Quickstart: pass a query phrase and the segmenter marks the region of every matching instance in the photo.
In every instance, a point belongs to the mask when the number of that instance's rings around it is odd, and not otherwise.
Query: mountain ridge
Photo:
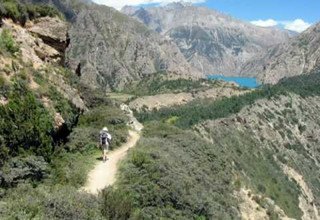
[[[110,89],[124,88],[125,84],[140,79],[146,75],[152,74],[163,71],[178,77],[193,78],[203,77],[201,73],[194,69],[187,63],[177,47],[173,43],[154,32],[147,29],[144,25],[125,15],[109,7],[92,4],[83,8],[78,14],[75,22],[70,29],[69,34],[71,40],[67,52],[67,62],[73,70],[80,68],[82,79],[93,86],[101,86]]]
[[[124,7],[122,12],[127,14],[137,19],[152,29],[174,41],[178,46],[190,64],[205,74],[219,74],[233,76],[240,74],[240,67],[243,63],[271,45],[287,41],[290,37],[286,32],[276,29],[258,27],[246,22],[241,21],[232,17],[211,9],[190,5],[185,5],[178,3],[174,3],[161,7],[154,7],[140,8]]]
[[[317,71],[320,67],[320,50],[318,45],[320,44],[320,23],[317,23],[299,35],[282,44],[275,45],[252,60],[245,63],[240,72],[244,75],[250,74],[257,77],[261,82],[274,84],[278,82],[284,77],[288,77],[311,73]]]

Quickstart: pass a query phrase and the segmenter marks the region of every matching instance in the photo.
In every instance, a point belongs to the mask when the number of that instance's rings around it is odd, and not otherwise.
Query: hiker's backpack
[[[111,139],[111,135],[106,132],[103,132],[101,135],[101,141],[102,145],[105,145],[110,144]]]

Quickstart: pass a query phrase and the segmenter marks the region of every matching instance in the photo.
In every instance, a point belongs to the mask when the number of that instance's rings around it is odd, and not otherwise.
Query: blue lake
[[[244,77],[228,77],[221,75],[208,75],[208,79],[217,80],[221,80],[229,82],[233,82],[237,83],[240,87],[252,88],[256,88],[260,86],[256,78]]]

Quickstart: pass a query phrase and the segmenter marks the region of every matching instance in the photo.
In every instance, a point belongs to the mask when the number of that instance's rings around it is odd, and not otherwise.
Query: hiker
[[[109,134],[108,129],[109,128],[105,127],[100,131],[100,146],[102,150],[103,160],[105,163],[107,159],[107,153],[109,149],[109,147],[112,137],[110,133]]]

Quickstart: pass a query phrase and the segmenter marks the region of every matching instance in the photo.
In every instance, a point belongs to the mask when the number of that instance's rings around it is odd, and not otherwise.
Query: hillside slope
[[[195,127],[203,135],[211,141],[213,145],[220,146],[229,151],[229,156],[234,165],[234,169],[237,174],[239,183],[241,183],[241,188],[250,189],[252,200],[254,199],[254,195],[262,195],[256,198],[260,208],[265,208],[275,216],[281,216],[282,211],[277,210],[277,205],[284,211],[285,215],[299,219],[319,219],[320,204],[319,177],[320,160],[319,149],[320,119],[314,113],[319,111],[319,96],[303,98],[295,94],[290,94],[269,100],[261,100],[231,117],[214,121],[206,121]],[[274,200],[274,206],[269,200]]]
[[[307,30],[298,36],[286,43],[277,45],[268,49],[266,52],[246,63],[241,71],[243,75],[250,74],[259,78],[262,82],[274,84],[284,77],[289,77],[313,72],[320,69],[320,50],[319,46],[320,42],[320,22]]]
[[[68,69],[62,66],[67,44],[67,36],[68,24],[59,18],[60,14],[51,13],[57,11],[46,5],[27,5],[21,4],[16,1],[9,0],[0,3],[0,7],[4,5],[6,9],[5,20],[1,13],[0,32],[0,180],[0,219],[104,219],[101,213],[101,200],[78,190],[86,182],[86,175],[94,164],[100,152],[97,148],[97,135],[102,127],[107,125],[114,136],[111,148],[115,148],[125,143],[128,133],[127,123],[128,118],[116,103],[106,99],[104,92],[100,90],[93,90],[80,83],[80,78]],[[15,18],[19,17],[28,6],[28,13],[41,11],[42,15],[24,17],[24,22]],[[11,13],[15,8],[17,13]]]
[[[235,218],[268,219],[290,218],[299,219],[318,219],[320,207],[319,192],[319,134],[320,130],[318,112],[320,108],[319,103],[320,92],[319,87],[320,74],[305,75],[288,79],[275,86],[267,86],[240,96],[217,100],[193,101],[183,106],[177,106],[150,112],[138,112],[138,118],[146,124],[154,124],[158,126],[151,128],[147,127],[146,137],[158,138],[156,144],[149,144],[154,139],[150,139],[145,143],[141,143],[141,150],[147,154],[146,170],[141,170],[151,175],[154,170],[149,172],[150,166],[157,166],[169,160],[175,165],[165,165],[166,175],[148,179],[147,181],[140,180],[140,184],[156,184],[166,180],[166,176],[181,173],[180,181],[172,181],[159,197],[165,196],[167,191],[182,182],[187,185],[180,192],[176,203],[166,199],[164,206],[157,206],[162,212],[175,218],[184,214],[190,217],[190,209],[195,216],[202,215],[206,218],[211,219],[222,210],[215,204],[210,202],[210,209],[198,210],[194,203],[189,203],[188,197],[195,195],[188,192],[188,181],[193,182],[196,174],[184,176],[177,163],[192,159],[203,162],[197,171],[202,174],[204,180],[213,176],[217,179],[225,178],[221,188],[217,189],[215,184],[204,186],[200,184],[192,184],[203,193],[209,190],[219,191],[225,200],[215,199],[217,203],[225,203],[224,208],[233,206],[235,213],[228,210],[224,214]],[[178,128],[190,131],[202,137],[198,139],[188,134],[181,134]],[[134,177],[131,183],[121,182],[124,188],[136,184],[139,179]],[[214,167],[212,172],[206,172],[202,169],[209,164]],[[166,146],[169,138],[172,147],[164,150],[162,146]],[[218,167],[221,157],[225,163],[225,168]],[[203,153],[204,148],[213,150],[214,154]],[[134,194],[139,190],[135,188],[128,191]],[[166,205],[172,206],[174,210],[166,210]],[[207,147],[202,147],[202,141],[206,142]],[[134,157],[127,164],[135,163]],[[222,168],[225,172],[226,176],[220,174]],[[142,210],[143,215],[151,214]],[[123,181],[128,173],[124,172]],[[209,198],[203,198],[200,203],[204,201]],[[125,171],[130,172],[129,167]],[[176,132],[181,136],[177,137]]]
[[[203,7],[199,7],[180,2],[181,3],[174,3],[161,7],[134,8],[130,7],[125,7],[121,11],[139,20],[150,28],[171,39],[177,44],[180,50],[191,65],[195,67],[204,74],[219,74],[231,76],[239,75],[241,65],[261,51],[273,44],[285,42],[289,39],[289,34],[277,29],[257,27],[249,23],[238,20],[214,10]]]
[[[190,66],[180,52],[176,45],[152,31],[147,29],[144,25],[125,15],[124,15],[113,9],[105,6],[92,4],[82,8],[79,13],[69,32],[70,42],[67,52],[67,64],[79,73],[83,82],[95,87],[100,86],[106,89],[111,89],[124,88],[126,84],[134,80],[138,80],[147,75],[163,71],[176,76],[186,78],[198,78],[202,75]]]

